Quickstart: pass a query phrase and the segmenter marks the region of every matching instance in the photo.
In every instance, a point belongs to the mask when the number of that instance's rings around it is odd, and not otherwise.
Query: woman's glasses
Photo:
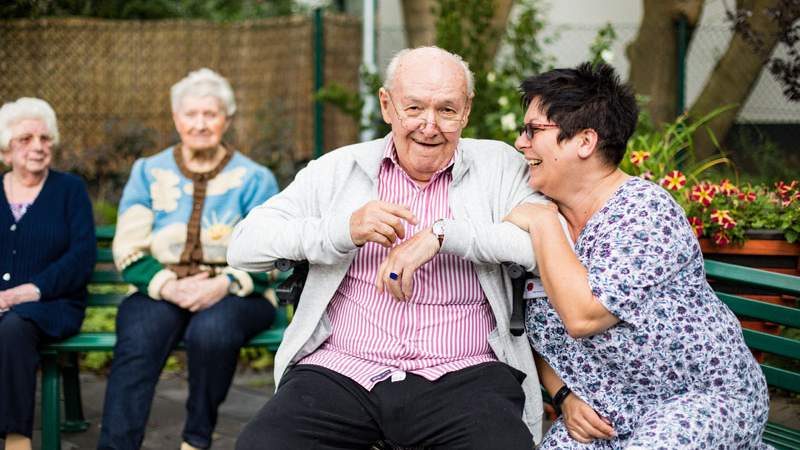
[[[536,132],[541,131],[548,129],[555,128],[559,128],[559,126],[555,124],[543,124],[531,122],[523,125],[518,129],[520,137],[524,133],[528,140],[532,140]]]

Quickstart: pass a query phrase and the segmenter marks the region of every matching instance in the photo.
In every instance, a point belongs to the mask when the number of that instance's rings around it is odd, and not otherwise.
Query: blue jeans
[[[141,293],[135,293],[122,302],[118,311],[116,326],[117,341],[106,391],[101,432],[98,449],[132,450],[139,449],[142,443],[153,397],[160,373],[170,353],[182,339],[187,351],[189,392],[186,406],[187,416],[182,436],[184,441],[197,448],[209,448],[216,423],[218,407],[224,401],[234,375],[240,348],[253,336],[270,327],[275,316],[275,309],[266,299],[255,297],[245,298],[229,295],[207,310],[192,313],[166,301],[157,301]]]

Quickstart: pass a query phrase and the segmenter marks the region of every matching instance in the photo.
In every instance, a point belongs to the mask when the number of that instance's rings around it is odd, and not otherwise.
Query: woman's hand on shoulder
[[[503,220],[503,221],[512,223],[527,232],[536,229],[541,222],[548,221],[553,221],[558,222],[558,209],[556,205],[550,201],[546,203],[523,203],[515,207]]]
[[[603,418],[590,406],[576,395],[573,392],[564,399],[561,406],[564,422],[567,430],[572,438],[581,443],[587,444],[596,439],[612,439],[616,437],[616,433],[610,424],[607,419]]]

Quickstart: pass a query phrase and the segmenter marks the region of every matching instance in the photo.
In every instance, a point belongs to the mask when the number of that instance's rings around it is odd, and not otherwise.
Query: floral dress
[[[577,241],[575,250],[582,264],[587,268],[590,287],[594,295],[620,322],[604,332],[589,337],[576,339],[569,336],[561,320],[547,298],[528,300],[526,314],[526,327],[531,344],[572,390],[602,416],[610,420],[618,437],[612,440],[596,440],[590,444],[581,444],[570,437],[560,417],[544,437],[541,449],[769,449],[760,439],[768,414],[768,391],[762,372],[745,344],[738,320],[715,295],[706,280],[699,245],[681,208],[661,187],[639,178],[629,178],[589,221]]]

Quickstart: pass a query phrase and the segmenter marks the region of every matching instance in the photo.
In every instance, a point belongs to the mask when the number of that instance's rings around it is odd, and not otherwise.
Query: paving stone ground
[[[274,388],[271,372],[244,372],[238,373],[226,400],[220,410],[219,422],[214,435],[213,450],[233,450],[236,437],[247,422],[272,395]],[[178,450],[181,442],[180,438],[185,414],[184,405],[187,393],[187,380],[184,373],[163,375],[158,386],[142,450]],[[106,377],[99,375],[81,373],[82,396],[85,416],[90,422],[90,427],[85,433],[62,433],[62,450],[90,450],[95,449],[99,433],[101,411],[106,384]],[[795,428],[800,428],[800,398],[773,396],[770,415],[770,420]],[[37,418],[34,434],[34,449],[40,449],[40,425]],[[4,442],[0,439],[0,449]],[[37,417],[39,403],[37,399]]]

